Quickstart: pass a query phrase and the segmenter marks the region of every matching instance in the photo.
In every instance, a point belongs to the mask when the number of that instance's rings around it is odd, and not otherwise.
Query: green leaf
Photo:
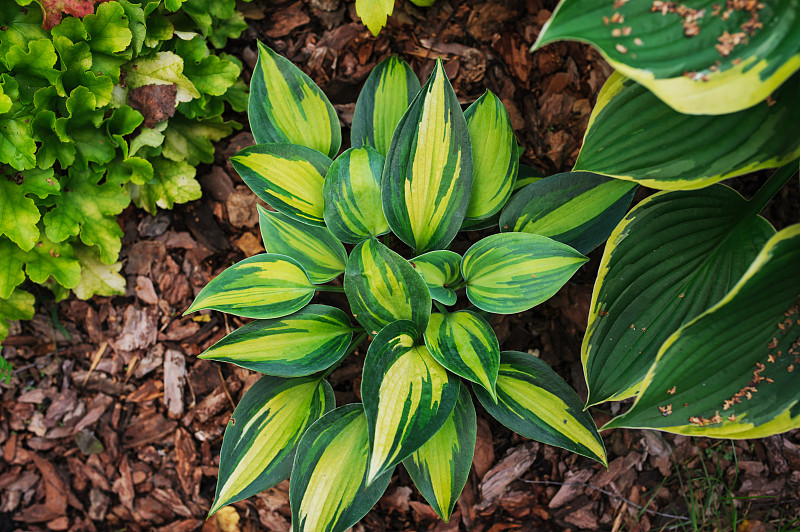
[[[243,149],[230,159],[233,166],[254,193],[278,211],[302,222],[314,225],[324,225],[323,210],[323,181],[332,161],[326,156],[313,149],[304,146],[287,144],[260,144]]]
[[[589,392],[588,404],[633,396],[638,390],[661,345],[680,327],[721,299],[744,273],[761,248],[774,233],[772,226],[755,212],[753,207],[736,192],[722,184],[694,191],[663,192],[649,197],[634,208],[614,230],[605,248],[593,294],[587,331],[582,344],[582,355]]]
[[[431,307],[431,300],[428,289],[420,276],[407,261],[373,237],[357,245],[352,251],[348,260],[344,280],[344,289],[354,317],[362,324],[368,333],[375,334],[385,326],[397,320],[411,320],[422,332],[428,323]]]
[[[114,82],[111,76],[99,74],[91,70],[93,66],[93,57],[88,42],[75,42],[64,36],[54,36],[53,43],[60,58],[62,70],[61,76],[57,79],[55,86],[60,97],[72,93],[75,89],[82,88],[92,93],[96,101],[97,106],[107,106],[111,101]]]
[[[234,84],[239,77],[241,68],[231,61],[215,55],[210,55],[203,38],[198,35],[192,40],[200,43],[204,52],[203,57],[194,57],[190,60],[184,56],[184,73],[187,77],[201,93],[219,96],[224,95],[228,88]],[[178,55],[183,55],[178,47]],[[185,41],[179,41],[179,45]]]
[[[258,205],[260,228],[266,252],[286,255],[294,259],[303,267],[312,283],[318,284],[330,281],[344,272],[348,257],[344,247],[327,228],[304,224],[278,212],[271,212]]]
[[[128,0],[115,0],[121,5],[128,20],[128,26],[131,33],[131,41],[130,45],[133,52],[134,56],[138,56],[141,52],[146,34],[145,15],[144,11],[141,6]]]
[[[424,334],[425,344],[432,356],[448,370],[465,379],[477,383],[489,392],[492,397],[496,399],[495,385],[500,361],[499,343],[492,328],[487,321],[476,313],[468,311],[460,311],[446,314],[433,313]]]
[[[800,355],[797,339],[800,334],[800,268],[800,225],[792,225],[772,236],[741,278],[723,299],[672,334],[663,344],[642,385],[642,390],[633,407],[606,425],[617,427],[651,427],[682,434],[723,438],[761,438],[800,427],[800,396],[798,382]]]
[[[240,125],[232,121],[224,121],[220,116],[204,120],[190,120],[179,115],[170,119],[167,127],[164,133],[165,137],[162,154],[165,158],[175,161],[186,161],[189,165],[196,166],[202,163],[210,164],[214,162],[214,144],[232,133],[234,129],[239,129]]]
[[[267,320],[257,320],[247,324],[226,336],[203,353],[199,358],[228,362],[261,373],[283,377],[295,377],[309,375],[329,368],[346,353],[351,341],[353,330],[346,314],[338,308],[321,305],[310,305],[286,317]]]
[[[34,92],[42,88],[52,85],[60,75],[60,71],[53,68],[57,60],[56,53],[52,41],[48,39],[30,40],[27,49],[16,47],[11,48],[5,59],[9,69],[13,72],[14,79],[19,83],[20,97],[23,102],[30,103],[33,99]]]
[[[36,152],[36,163],[39,168],[51,168],[57,159],[63,169],[70,167],[75,161],[76,150],[74,142],[70,139],[62,140],[56,130],[56,114],[49,110],[42,110],[37,113],[31,123],[33,138],[39,142],[39,148]]]
[[[248,113],[253,134],[257,143],[285,143],[301,145],[318,151],[334,159],[341,145],[341,130],[337,114],[326,96],[309,77],[289,61],[259,42],[259,57],[252,76]]]
[[[282,255],[268,254],[259,254],[239,262],[228,268],[212,280],[203,288],[185,314],[202,309],[212,309],[240,316],[261,319],[277,318],[288,315],[306,306],[315,293],[314,285],[310,283],[304,270],[295,260]]]
[[[333,390],[327,382],[317,377],[308,377],[289,379],[266,376],[256,382],[245,394],[237,406],[225,431],[220,457],[220,464],[215,499],[208,515],[213,514],[222,507],[265,490],[286,479],[290,473],[297,443],[310,425],[335,406]]]
[[[370,146],[385,157],[388,151],[392,136],[403,115],[421,88],[419,80],[408,63],[395,56],[391,56],[378,64],[371,72],[358,96],[352,122],[351,141],[354,147]]]
[[[392,476],[390,471],[368,484],[366,477],[369,447],[367,423],[362,404],[347,404],[326,414],[306,431],[299,443],[290,481],[290,501],[292,512],[292,528],[293,532],[310,531],[343,532],[358,522],[378,501],[388,486]]]
[[[74,253],[80,263],[81,271],[81,280],[73,290],[78,299],[88,299],[95,295],[108,296],[125,294],[126,280],[119,273],[122,263],[106,264],[99,259],[94,248],[85,247],[78,244],[73,244]]]
[[[153,178],[145,185],[141,186],[134,184],[129,185],[130,194],[132,199],[137,206],[144,209],[152,215],[156,214],[157,208],[172,209],[175,204],[184,203],[201,198],[201,190],[200,185],[195,178],[196,169],[184,161],[171,161],[161,157],[150,158],[153,169]]]
[[[25,183],[18,184],[7,176],[0,174],[0,235],[5,235],[15,244],[25,251],[31,250],[39,237],[39,231],[37,224],[40,218],[39,210],[33,200],[27,196],[28,192],[25,187]]]
[[[5,238],[0,237],[0,300],[9,298],[16,287],[22,283],[26,277],[23,268],[26,256],[25,252],[19,248],[17,244]]]
[[[26,265],[25,270],[28,276],[36,284],[45,284],[51,277],[62,286],[69,289],[77,287],[81,280],[81,266],[73,250],[73,243],[58,244],[51,241],[42,233],[38,242],[24,257]]]
[[[30,120],[32,116],[28,107],[21,104],[15,103],[6,113],[0,114],[0,163],[8,164],[17,170],[34,168],[36,163],[35,157],[36,147],[32,134]],[[1,74],[0,79],[0,86],[7,97],[14,102],[18,101],[20,97],[19,86],[18,82],[7,74]]]
[[[115,155],[115,150],[111,137],[100,128],[105,118],[103,106],[88,87],[80,86],[72,91],[66,101],[67,116],[63,116],[55,120],[55,132],[62,141],[72,141],[76,152],[73,166],[70,170],[77,170],[86,171],[92,162],[102,166],[112,161]]]
[[[138,58],[125,66],[126,75],[125,79],[127,86],[131,89],[152,84],[164,85],[175,84],[177,88],[176,102],[188,102],[201,96],[194,84],[183,74],[183,59],[178,55],[168,51],[161,51],[152,56]]]
[[[749,7],[744,4],[724,4],[720,7],[696,3],[684,13],[679,10],[687,7],[665,3],[661,8],[646,0],[612,4],[603,0],[562,0],[538,37],[534,49],[554,41],[567,39],[587,42],[597,47],[614,68],[644,85],[679,112],[697,114],[722,114],[736,112],[761,102],[800,68],[800,14],[794,1],[767,2]],[[746,30],[754,18],[758,25]],[[733,35],[745,37],[734,41]]]
[[[475,409],[467,387],[462,384],[456,405],[440,430],[416,451],[402,462],[416,487],[438,515],[447,523],[450,518],[453,510],[467,480],[472,463],[476,440],[477,425]]]
[[[457,297],[456,292],[448,286],[456,285],[461,279],[460,263],[462,259],[460,255],[451,251],[439,250],[426,253],[416,257],[409,262],[423,278],[430,292],[432,298],[448,306],[455,304]]]
[[[35,297],[31,294],[20,289],[15,289],[8,298],[4,298],[0,297],[0,342],[8,335],[9,329],[9,321],[18,320],[27,320],[32,319],[35,311],[34,305],[35,301]]]
[[[459,379],[449,374],[431,355],[426,347],[415,342],[421,332],[413,322],[402,320],[388,325],[375,337],[368,350],[364,364],[361,391],[369,429],[370,455],[368,482],[387,472],[422,446],[443,426],[453,409],[459,394]]]
[[[468,205],[472,180],[472,161],[469,134],[465,120],[456,96],[448,80],[441,60],[437,60],[434,71],[405,114],[396,129],[387,155],[382,180],[382,195],[383,209],[390,226],[396,235],[418,253],[445,248],[453,239],[461,226]]]
[[[374,236],[379,236],[388,232],[389,227],[382,210],[380,182],[385,158],[369,146],[345,150],[331,165],[323,183],[323,197],[324,203],[323,216],[326,224],[334,235],[341,241],[354,244]]]
[[[126,10],[117,2],[106,2],[98,5],[95,13],[87,15],[82,19],[84,25],[89,36],[89,42],[93,51],[108,54],[116,54],[125,50],[130,45],[133,36],[126,15]]]
[[[540,171],[528,165],[519,164],[518,176],[514,186],[514,192],[518,191],[528,185],[537,182],[546,176]],[[518,151],[522,151],[519,148]]]
[[[32,40],[49,38],[48,32],[42,29],[42,10],[26,8],[7,1],[8,6],[0,10],[0,65],[8,66],[4,61],[12,47],[19,47],[24,50]]]
[[[541,303],[556,293],[578,269],[588,259],[570,247],[546,237],[524,233],[503,233],[487,237],[474,244],[464,255],[461,266],[462,273],[467,285],[467,296],[474,305],[484,311],[501,314],[509,314],[521,312]]]
[[[370,31],[375,37],[379,34],[381,30],[386,24],[387,18],[392,14],[394,7],[394,0],[356,0],[356,12],[362,22]]]
[[[704,187],[721,180],[762,169],[782,166],[800,156],[800,136],[795,134],[796,124],[800,122],[800,73],[795,75],[776,91],[771,102],[764,102],[743,111],[719,116],[695,116],[678,113],[641,86],[615,73],[607,81],[598,97],[574,170],[584,170],[638,182],[642,185],[659,189],[688,189]]]
[[[475,394],[481,404],[494,418],[513,431],[525,437],[551,445],[557,446],[606,464],[606,455],[603,442],[589,413],[583,410],[583,405],[576,392],[545,363],[533,355],[512,351],[503,351],[501,355],[500,368],[497,380],[497,404],[484,389],[473,386]]]
[[[470,218],[484,219],[500,211],[510,197],[517,177],[519,158],[516,141],[510,119],[504,105],[497,96],[488,90],[466,110],[465,115],[472,147],[473,177],[469,204],[465,215]]]
[[[569,245],[581,253],[586,254],[605,241],[625,214],[633,198],[637,184],[586,172],[568,172],[554,175],[531,184],[520,190],[504,208],[499,222],[501,230],[538,234]]]

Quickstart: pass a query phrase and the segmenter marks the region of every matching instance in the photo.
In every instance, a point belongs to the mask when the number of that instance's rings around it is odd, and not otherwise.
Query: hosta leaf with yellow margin
[[[519,167],[517,180],[515,182],[513,191],[516,192],[520,190],[524,187],[533,183],[537,182],[545,177],[543,173],[537,169],[524,164],[520,164]]]
[[[448,286],[456,285],[461,279],[460,264],[462,257],[455,252],[444,250],[436,250],[416,257],[409,262],[416,269],[423,278],[430,292],[432,298],[448,306],[455,304],[457,297],[456,292]]]
[[[284,255],[268,254],[259,254],[239,262],[223,271],[203,288],[185,314],[202,309],[211,309],[239,316],[260,319],[278,318],[292,313],[306,306],[315,294],[315,288],[298,262]]]
[[[359,521],[378,501],[390,482],[392,474],[391,470],[368,485],[366,479],[369,449],[367,421],[362,404],[347,404],[326,414],[308,429],[299,443],[290,481],[290,501],[292,513],[292,531],[297,532],[343,532]]]
[[[549,237],[572,247],[581,253],[587,254],[606,240],[614,228],[626,213],[637,187],[636,183],[585,172],[568,172],[554,175],[536,182],[519,191],[505,207],[500,218],[500,230],[531,233]]]
[[[645,88],[615,72],[609,78],[598,96],[574,170],[583,170],[637,182],[651,188],[671,190],[701,188],[722,180],[762,169],[780,167],[800,156],[800,137],[797,133],[797,125],[800,121],[800,73],[794,75],[773,94],[772,99],[739,112],[717,116],[698,116],[679,113],[665,104]]]
[[[210,516],[224,506],[251,496],[265,490],[286,479],[290,473],[297,443],[310,425],[335,406],[333,390],[327,382],[318,377],[306,377],[285,379],[266,375],[255,383],[245,394],[237,406],[226,428],[220,455],[219,474],[214,502],[209,512]]]
[[[369,428],[370,454],[368,482],[389,471],[428,441],[444,424],[455,406],[459,391],[459,379],[451,374],[432,357],[425,345],[418,342],[421,332],[413,322],[403,320],[389,324],[375,337],[368,350],[364,364],[361,392]]]
[[[800,225],[792,225],[772,236],[735,286],[715,305],[679,329],[664,342],[642,385],[642,391],[630,411],[610,421],[607,427],[646,427],[688,435],[744,439],[765,437],[800,427],[800,267]]]
[[[228,362],[269,375],[284,377],[296,377],[310,375],[328,368],[340,359],[346,352],[351,340],[353,330],[346,314],[338,308],[322,305],[309,305],[301,310],[285,317],[266,320],[257,320],[245,325],[221,339],[202,354],[199,358]]]
[[[484,219],[498,212],[510,197],[517,177],[519,161],[516,140],[508,113],[500,99],[488,90],[465,111],[465,116],[471,141],[473,165],[473,177],[470,197],[466,214],[468,218]]]
[[[373,147],[380,154],[385,157],[389,148],[392,136],[401,118],[421,88],[420,82],[408,63],[393,55],[379,63],[371,72],[358,96],[352,122],[351,143],[357,148],[366,145]]]
[[[422,331],[427,325],[431,308],[431,298],[427,287],[422,278],[407,261],[374,238],[372,238],[357,245],[352,251],[348,261],[344,279],[344,289],[354,316],[364,327],[368,333],[375,335],[385,326],[397,320],[411,320]]]
[[[445,522],[449,521],[454,507],[467,480],[472,463],[477,431],[476,414],[472,399],[466,386],[461,384],[458,399],[455,407],[439,431],[403,462],[416,487],[436,512]]]
[[[336,112],[329,100],[314,82],[294,64],[259,42],[258,46],[259,56],[251,78],[248,112],[252,132],[257,144],[272,143],[284,143],[301,145],[320,152],[331,158],[337,154],[341,145],[341,129]]]
[[[492,397],[496,397],[495,386],[500,358],[499,343],[493,330],[487,321],[476,313],[469,311],[460,311],[446,314],[433,313],[424,334],[425,343],[432,356],[447,369],[463,378],[477,383],[489,392]]]
[[[388,232],[389,227],[382,210],[380,180],[385,160],[383,156],[369,146],[346,150],[331,165],[323,183],[324,215],[325,223],[333,234],[342,241],[355,244],[374,236],[379,236]]]
[[[243,149],[230,159],[234,167],[248,186],[256,195],[278,211],[299,221],[313,225],[324,225],[323,210],[323,181],[332,162],[327,156],[304,146],[285,144],[260,144]]]
[[[386,159],[382,180],[382,199],[384,213],[394,233],[418,253],[445,248],[456,235],[464,219],[469,200],[472,180],[472,162],[469,133],[461,107],[439,59],[430,78],[424,85],[396,128]]]
[[[386,24],[388,16],[392,14],[394,7],[394,0],[356,0],[356,12],[362,22],[370,31],[375,37],[379,34],[381,30]]]
[[[728,6],[723,2],[714,6],[701,2],[688,4],[693,13],[679,14],[677,4],[665,2],[663,8],[656,7],[652,0],[635,0],[613,3],[602,0],[562,0],[538,37],[534,49],[557,40],[575,40],[589,43],[597,47],[614,68],[641,83],[678,111],[693,114],[722,114],[735,112],[752,106],[765,99],[800,67],[800,1],[784,0]],[[689,22],[694,13],[696,21]]]
[[[279,212],[269,211],[258,205],[260,230],[266,251],[270,253],[281,254],[291,257],[301,264],[312,282],[317,284],[329,281],[344,272],[347,259],[347,254],[341,242],[325,227],[314,226],[298,221]]]
[[[587,330],[582,345],[582,358],[589,392],[588,405],[609,400],[620,400],[634,395],[663,342],[680,327],[721,299],[744,273],[761,248],[774,233],[772,226],[755,212],[753,207],[735,191],[720,183],[700,190],[664,192],[651,196],[632,209],[612,232],[604,251],[593,293]]]
[[[499,374],[497,380],[497,404],[483,388],[472,386],[479,401],[492,416],[508,428],[525,437],[544,443],[560,447],[606,464],[606,455],[603,442],[589,413],[583,410],[583,404],[575,391],[544,362],[532,355],[513,351],[503,351],[501,355]]]
[[[504,233],[486,237],[470,247],[463,257],[461,268],[467,286],[466,295],[474,305],[484,311],[501,314],[510,314],[524,311],[546,300],[556,293],[587,259],[571,247],[546,237],[524,233]]]

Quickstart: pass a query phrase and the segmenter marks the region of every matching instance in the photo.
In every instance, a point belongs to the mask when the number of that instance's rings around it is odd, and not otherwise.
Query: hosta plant
[[[587,259],[583,255],[605,239],[630,202],[633,185],[589,173],[574,175],[577,186],[565,184],[561,175],[539,181],[527,169],[517,193],[518,149],[505,107],[489,91],[463,112],[440,61],[423,87],[408,64],[394,57],[381,62],[369,76],[357,101],[351,134],[352,147],[340,153],[341,129],[335,111],[320,89],[290,62],[262,45],[250,88],[249,115],[257,145],[243,149],[231,159],[246,184],[272,208],[258,210],[266,253],[247,258],[223,271],[203,289],[187,312],[212,309],[254,319],[209,348],[201,358],[232,363],[264,374],[237,405],[223,438],[216,496],[210,513],[289,478],[293,530],[344,530],[356,523],[383,494],[396,467],[403,465],[426,500],[447,521],[469,474],[476,436],[475,398],[500,422],[523,435],[606,463],[603,441],[577,395],[549,366],[531,354],[501,350],[490,323],[492,314],[520,313],[550,298]],[[359,346],[366,353],[360,391],[362,403],[337,405],[327,377]],[[463,227],[497,227],[499,219],[506,230],[476,241],[462,256],[448,248]],[[339,292],[339,307],[314,301],[317,292]],[[581,221],[571,227],[561,221],[565,209]],[[538,203],[531,203],[531,188],[548,183],[536,196]],[[553,196],[570,197],[569,205],[555,206]]]

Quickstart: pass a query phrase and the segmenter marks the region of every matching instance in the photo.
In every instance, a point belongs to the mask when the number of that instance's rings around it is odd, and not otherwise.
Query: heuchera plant
[[[524,352],[502,352],[489,321],[492,314],[520,313],[550,298],[587,259],[583,255],[606,238],[630,202],[633,184],[582,172],[578,194],[593,186],[602,189],[605,204],[584,206],[580,225],[567,226],[557,210],[542,215],[544,229],[561,240],[514,229],[478,240],[462,256],[447,249],[463,227],[496,226],[500,218],[522,218],[530,183],[513,195],[519,173],[518,150],[507,112],[498,98],[489,91],[463,112],[439,60],[423,87],[407,63],[392,57],[380,63],[370,75],[358,99],[352,125],[352,147],[340,154],[341,132],[336,112],[319,88],[288,60],[259,44],[259,58],[252,80],[248,114],[257,145],[241,150],[231,161],[249,187],[275,210],[259,209],[261,231],[267,253],[247,258],[220,273],[199,294],[187,313],[207,308],[255,319],[214,344],[200,357],[234,364],[266,374],[244,394],[224,434],[216,496],[210,513],[266,489],[289,477],[293,530],[345,530],[363,517],[384,492],[396,467],[402,463],[423,496],[444,520],[448,520],[469,473],[477,433],[473,395],[493,417],[520,434],[606,463],[604,444],[577,394],[544,361]],[[327,376],[369,337],[360,393],[363,403],[336,406]],[[339,308],[313,302],[318,291],[344,292],[347,304]]]

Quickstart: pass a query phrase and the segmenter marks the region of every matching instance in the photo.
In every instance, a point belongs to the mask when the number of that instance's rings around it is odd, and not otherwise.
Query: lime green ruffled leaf
[[[500,220],[501,230],[538,234],[569,245],[581,253],[587,254],[606,240],[627,211],[637,187],[636,183],[585,172],[568,172],[554,175],[534,183],[519,191],[503,210]]]
[[[0,297],[0,342],[8,335],[9,329],[9,321],[32,319],[35,312],[34,304],[36,299],[32,294],[20,289],[15,289],[8,298]]]
[[[7,66],[13,73],[14,79],[19,83],[20,97],[23,102],[29,103],[33,100],[33,96],[36,91],[44,87],[51,86],[60,75],[60,71],[53,67],[58,59],[51,39],[40,39],[28,42],[28,48],[12,47],[6,57]]]
[[[453,409],[458,398],[460,381],[434,359],[424,344],[416,342],[422,333],[413,322],[402,320],[388,325],[375,337],[368,350],[364,364],[361,392],[368,423],[370,447],[368,482],[389,471],[423,445],[443,426]]]
[[[259,58],[253,72],[248,112],[252,131],[257,143],[286,143],[304,146],[318,151],[333,159],[338,152],[341,145],[341,129],[335,109],[321,90],[307,75],[289,61],[259,42]]]
[[[633,181],[645,186],[660,189],[686,189],[701,188],[722,180],[762,169],[780,167],[800,156],[800,135],[796,135],[796,124],[800,123],[800,73],[795,75],[774,92],[773,99],[739,112],[718,116],[697,116],[678,113],[641,86],[615,72],[608,80],[599,94],[574,170],[584,170]]]
[[[351,140],[354,147],[370,146],[385,157],[388,151],[392,136],[403,115],[421,88],[420,82],[408,63],[393,55],[379,63],[371,72],[358,96],[352,122]]]
[[[44,285],[51,277],[62,286],[69,289],[75,288],[81,282],[81,265],[75,254],[72,243],[53,243],[43,233],[36,245],[24,255],[26,275],[35,283]]]
[[[484,219],[500,211],[510,197],[517,177],[519,160],[516,141],[510,119],[503,103],[491,91],[487,91],[464,112],[471,141],[473,165],[473,177],[469,203],[466,213],[467,218]]]
[[[73,290],[78,299],[88,299],[95,295],[103,296],[124,295],[126,286],[125,278],[119,273],[122,267],[122,263],[107,264],[101,260],[95,248],[73,244],[74,253],[80,264],[81,276],[79,283]]]
[[[374,238],[372,238],[357,245],[352,251],[348,260],[344,280],[344,289],[354,316],[364,327],[368,333],[376,334],[385,326],[397,320],[409,320],[415,323],[420,331],[424,331],[429,319],[431,307],[431,298],[426,285],[422,278],[407,261]]]
[[[575,391],[544,362],[529,354],[505,350],[501,355],[500,368],[497,380],[497,404],[483,388],[472,386],[479,401],[494,418],[513,431],[525,437],[551,445],[557,446],[606,464],[606,454],[603,442],[589,413],[583,410],[583,404]]]
[[[420,253],[445,248],[453,239],[461,226],[469,201],[473,170],[469,134],[465,118],[441,61],[437,60],[433,73],[402,118],[393,135],[382,177],[382,200],[384,213],[394,233],[404,242]]]
[[[10,297],[16,287],[22,283],[25,279],[24,266],[26,254],[18,245],[6,238],[0,237],[0,300],[5,299]]]
[[[315,292],[314,286],[299,263],[287,256],[271,254],[259,254],[239,262],[223,271],[203,288],[185,314],[203,309],[212,309],[240,316],[259,319],[277,318],[288,315],[306,306],[312,298]]]
[[[33,199],[27,196],[24,180],[19,184],[0,173],[0,235],[5,235],[15,244],[26,251],[30,250],[36,243],[39,236],[39,231],[37,224],[40,218],[40,212]]]
[[[151,84],[164,85],[174,84],[177,88],[176,102],[188,102],[201,96],[194,84],[183,74],[184,63],[180,56],[172,52],[163,51],[151,56],[141,57],[125,66],[127,88],[131,89]]]
[[[562,0],[538,37],[534,49],[556,40],[576,40],[593,44],[615,69],[645,86],[673,108],[682,113],[716,115],[736,112],[757,104],[766,98],[800,68],[800,12],[794,1],[745,4],[697,4],[694,8],[667,2],[657,4],[647,1],[609,3],[604,0]]]
[[[53,111],[45,109],[38,112],[31,122],[33,138],[40,144],[36,154],[36,163],[39,168],[51,168],[57,159],[62,168],[69,168],[75,160],[76,151],[74,143],[71,139],[62,140],[55,129],[56,115]]]
[[[89,37],[89,42],[93,51],[105,54],[117,54],[126,50],[131,43],[133,36],[126,15],[126,10],[117,2],[105,2],[98,5],[96,13],[85,16],[82,21]]]
[[[455,252],[444,250],[436,250],[416,257],[409,262],[419,273],[423,277],[432,298],[448,306],[455,304],[457,297],[456,293],[450,286],[454,285],[461,280],[460,264],[462,257]]]
[[[332,161],[326,156],[315,150],[301,145],[283,144],[260,144],[243,149],[230,159],[233,166],[254,193],[278,211],[302,222],[314,225],[324,225],[323,210],[323,181]]]
[[[358,148],[351,148],[342,153],[331,165],[323,183],[323,197],[324,203],[323,216],[326,224],[333,234],[341,241],[354,244],[375,236],[379,236],[388,232],[389,227],[382,209],[380,181],[385,160],[383,156],[369,146]]]
[[[362,404],[347,404],[326,414],[307,430],[300,441],[292,469],[290,484],[290,501],[292,512],[292,532],[324,530],[330,532],[343,532],[357,523],[378,501],[387,488],[392,476],[390,471],[368,484],[366,477],[368,462],[369,442],[366,418]]]
[[[286,255],[296,260],[303,267],[312,283],[324,283],[338,276],[346,270],[347,254],[343,245],[327,228],[305,224],[278,212],[269,211],[258,205],[261,235],[267,252]]]
[[[504,233],[487,237],[474,244],[464,255],[461,266],[462,273],[467,285],[467,296],[474,305],[484,311],[501,314],[509,314],[521,312],[541,303],[556,293],[587,259],[571,247],[546,237],[524,233]]]
[[[765,437],[800,427],[800,345],[800,268],[800,225],[792,225],[772,236],[735,285],[719,302],[676,331],[662,345],[642,384],[642,390],[632,408],[609,423],[607,427],[650,427],[686,435],[744,439]]]
[[[28,107],[18,102],[20,95],[18,82],[8,74],[3,73],[0,77],[0,85],[5,95],[14,103],[6,113],[0,114],[0,163],[8,164],[16,170],[21,170],[34,168],[36,164],[36,145],[34,141],[30,122],[33,117]]]
[[[164,132],[165,138],[161,154],[166,158],[175,161],[185,161],[192,166],[196,166],[201,163],[214,163],[214,143],[228,136],[235,130],[242,127],[235,121],[225,121],[219,116],[203,120],[190,120],[179,115],[169,120],[168,126]]]
[[[38,39],[48,39],[49,35],[42,27],[42,14],[41,10],[28,8],[10,3],[0,10],[0,65],[7,67],[5,60],[11,48],[16,47],[27,49],[29,42]]]
[[[436,434],[403,462],[416,487],[438,515],[447,523],[450,519],[455,505],[466,483],[472,463],[476,440],[477,425],[475,409],[467,387],[462,384],[455,407],[443,426]]]
[[[220,455],[219,473],[215,498],[208,515],[213,514],[222,507],[254,495],[279,483],[289,476],[297,444],[308,427],[336,405],[333,390],[327,382],[317,377],[307,377],[288,379],[266,376],[256,382],[245,394],[237,406],[226,428]]]
[[[139,207],[155,216],[158,208],[167,209],[172,209],[174,205],[184,203],[201,198],[201,188],[195,177],[196,169],[185,161],[173,161],[160,157],[150,157],[153,174],[152,179],[142,185],[136,184],[137,179],[128,186],[132,200]],[[130,158],[127,162],[134,163],[136,158]],[[146,177],[145,173],[142,177]]]
[[[115,156],[115,149],[112,139],[101,127],[105,119],[105,110],[90,89],[80,85],[72,91],[66,101],[67,116],[58,117],[55,121],[55,132],[62,141],[70,141],[74,144],[75,152],[75,160],[70,170],[86,171],[91,163],[96,163],[101,167],[112,161]]]
[[[176,52],[184,58],[184,74],[201,93],[216,96],[221,96],[234,84],[239,77],[241,68],[228,59],[220,56],[211,55],[202,36],[198,35],[189,41],[178,41],[176,45]],[[185,50],[187,44],[195,49],[190,52]]]
[[[386,25],[387,19],[392,13],[394,9],[394,0],[356,0],[356,12],[362,22],[370,31],[375,37],[379,34],[382,28]]]
[[[126,0],[115,0],[122,6],[131,35],[130,47],[134,55],[138,56],[141,52],[146,34],[145,15],[144,9],[139,4]]]

